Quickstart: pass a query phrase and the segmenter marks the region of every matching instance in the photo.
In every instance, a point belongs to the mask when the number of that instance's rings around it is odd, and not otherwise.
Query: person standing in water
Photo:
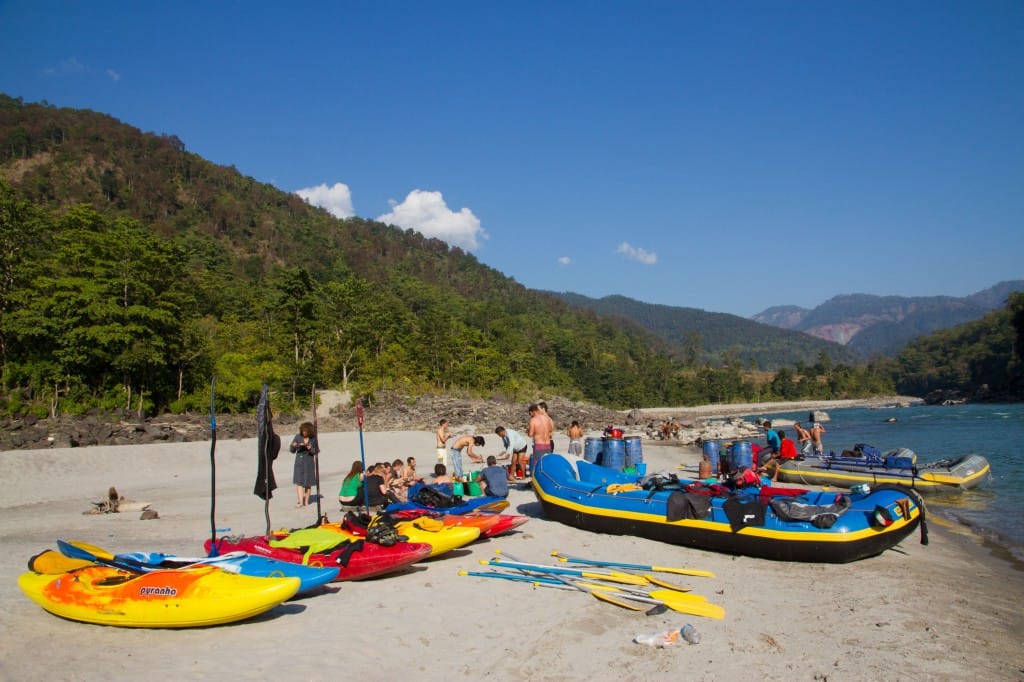
[[[823,445],[821,436],[826,433],[826,430],[822,424],[812,419],[813,423],[809,431],[813,450],[815,455],[820,456],[823,454]],[[813,413],[809,416],[813,418]]]

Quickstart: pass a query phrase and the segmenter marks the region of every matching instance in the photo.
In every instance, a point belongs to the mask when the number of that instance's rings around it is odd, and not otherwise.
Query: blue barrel
[[[602,451],[600,463],[604,467],[616,470],[621,472],[625,465],[625,447],[624,440],[620,438],[606,437],[602,439]]]
[[[637,464],[643,463],[642,442],[640,436],[629,436],[624,439],[625,461],[625,467],[636,467]]]
[[[710,466],[712,474],[717,476],[720,471],[719,459],[721,446],[719,441],[703,441],[703,454],[707,456]]]
[[[749,468],[753,468],[753,456],[751,443],[747,441],[738,441],[733,443],[730,452],[730,468],[733,472],[738,471],[745,467]]]
[[[596,464],[599,461],[602,450],[602,442],[600,438],[595,438],[589,437],[585,439],[584,448],[584,456],[585,461]]]

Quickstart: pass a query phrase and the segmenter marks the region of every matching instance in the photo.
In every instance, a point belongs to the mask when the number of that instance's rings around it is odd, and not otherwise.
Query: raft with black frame
[[[874,486],[885,484],[903,485],[924,494],[953,493],[976,487],[990,477],[990,464],[985,457],[975,454],[943,459],[921,465],[917,465],[917,455],[909,449],[902,448],[885,453],[869,446],[859,444],[849,451],[844,451],[838,455],[832,453],[822,456],[809,456],[801,459],[783,460],[780,465],[778,478],[785,482],[807,485],[832,485],[845,488],[864,483]]]
[[[637,536],[698,549],[784,561],[846,563],[877,555],[899,543],[921,525],[921,542],[927,544],[923,501],[914,491],[900,486],[883,486],[866,493],[839,493],[750,487],[736,490],[685,480],[670,480],[657,476],[638,478],[567,455],[548,453],[535,464],[532,487],[548,519],[593,532]]]

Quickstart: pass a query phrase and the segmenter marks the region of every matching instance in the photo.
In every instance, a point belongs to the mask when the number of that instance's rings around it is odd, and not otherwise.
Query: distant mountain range
[[[782,329],[799,331],[821,339],[838,343],[864,357],[877,354],[895,355],[910,339],[979,319],[990,311],[1003,306],[1011,292],[1024,292],[1024,280],[1001,282],[989,288],[965,297],[934,296],[928,297],[879,296],[863,294],[839,295],[812,309],[789,305],[772,307],[752,316],[751,320]]]
[[[700,309],[652,304],[617,295],[596,299],[572,292],[551,293],[570,304],[603,315],[628,320],[665,340],[678,356],[717,365],[732,356],[741,362],[743,368],[773,370],[798,363],[813,365],[824,351],[834,362],[855,363],[861,359],[854,351],[842,345],[775,324],[766,324],[731,314],[710,312]]]

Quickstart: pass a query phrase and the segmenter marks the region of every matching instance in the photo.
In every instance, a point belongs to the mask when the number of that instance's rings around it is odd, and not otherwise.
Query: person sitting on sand
[[[357,504],[364,501],[371,507],[382,507],[391,502],[397,502],[396,498],[389,492],[385,483],[385,470],[383,464],[375,464],[367,473],[357,494]]]
[[[446,484],[451,485],[453,482],[452,478],[447,473],[445,465],[441,463],[437,463],[434,468],[434,472],[430,484],[433,485],[437,485]]]
[[[422,482],[423,479],[418,474],[416,470],[416,458],[412,456],[408,456],[406,461],[406,465],[404,469],[404,476],[413,484],[417,482]]]
[[[349,472],[343,480],[342,486],[339,491],[339,501],[341,505],[358,505],[359,501],[357,495],[363,476],[363,463],[359,460],[354,460]]]
[[[506,498],[509,491],[507,477],[507,472],[504,467],[497,465],[497,461],[494,455],[489,455],[486,461],[487,465],[481,472],[481,482],[484,496],[502,498]]]
[[[404,503],[407,499],[409,487],[415,482],[406,475],[404,464],[401,459],[395,459],[391,465],[392,477],[388,484],[388,490],[400,501]]]

